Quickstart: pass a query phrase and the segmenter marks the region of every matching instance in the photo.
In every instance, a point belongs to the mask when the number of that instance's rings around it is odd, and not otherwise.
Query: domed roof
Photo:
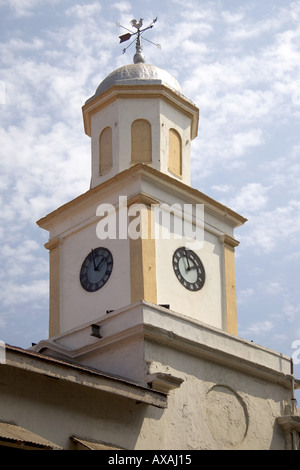
[[[99,85],[94,96],[98,96],[110,88],[115,85],[119,85],[162,84],[166,86],[174,91],[183,95],[183,92],[179,84],[175,78],[166,71],[150,64],[139,62],[140,63],[126,65],[119,68],[108,75]]]

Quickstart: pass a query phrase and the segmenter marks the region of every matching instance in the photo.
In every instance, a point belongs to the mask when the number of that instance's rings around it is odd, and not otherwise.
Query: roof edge
[[[136,383],[127,379],[107,374],[101,371],[77,363],[73,363],[54,357],[9,345],[5,345],[6,351],[6,357],[4,366],[12,367],[57,379],[70,383],[83,386],[129,399],[160,408],[167,408],[167,398],[166,394],[157,391],[151,390],[144,384]]]
[[[241,215],[198,190],[183,183],[143,163],[138,163],[132,167],[121,172],[97,186],[80,195],[74,199],[64,204],[40,219],[36,222],[40,227],[47,230],[52,219],[64,214],[65,210],[69,210],[72,206],[83,203],[88,198],[96,197],[100,193],[115,183],[116,184],[135,175],[144,175],[161,181],[167,186],[176,186],[183,194],[183,192],[187,193],[194,198],[199,200],[208,206],[229,219],[231,219],[234,226],[238,227],[247,222],[247,219]]]

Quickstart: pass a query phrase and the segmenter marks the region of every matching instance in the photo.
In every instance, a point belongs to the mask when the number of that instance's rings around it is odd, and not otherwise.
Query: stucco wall
[[[131,400],[78,385],[69,383],[26,371],[21,371],[8,366],[1,366],[0,415],[2,421],[14,422],[67,449],[75,448],[71,436],[109,443],[127,449],[181,450],[214,449],[274,449],[283,450],[285,446],[284,437],[275,422],[276,417],[282,414],[289,398],[289,391],[281,386],[269,383],[191,356],[181,352],[176,352],[148,342],[147,347],[153,358],[156,350],[160,357],[157,362],[152,361],[151,371],[161,370],[163,362],[165,371],[181,377],[183,381],[180,388],[170,391],[167,410],[135,402]]]
[[[158,359],[151,363],[151,371],[163,370],[184,380],[179,389],[170,392],[168,409],[164,411],[158,427],[152,420],[144,420],[142,434],[148,435],[155,431],[161,431],[158,439],[162,445],[172,449],[210,449],[223,450],[227,449],[248,450],[272,449],[285,450],[284,436],[275,421],[277,417],[283,415],[287,406],[290,402],[290,391],[281,386],[208,361],[162,347],[158,348],[156,344],[147,342],[148,354]],[[140,436],[137,446],[142,448],[143,444]]]

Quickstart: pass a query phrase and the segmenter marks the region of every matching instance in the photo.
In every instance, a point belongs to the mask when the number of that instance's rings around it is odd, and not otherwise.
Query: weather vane
[[[145,62],[145,59],[142,50],[141,36],[144,32],[153,27],[157,20],[156,18],[146,27],[142,29],[143,24],[143,20],[141,17],[138,23],[136,19],[131,20],[131,25],[138,30],[135,32],[132,31],[123,26],[118,22],[116,23],[118,27],[121,27],[129,32],[125,34],[120,36],[119,35],[120,43],[122,43],[128,40],[134,36],[136,37],[127,47],[123,49],[123,55],[128,48],[132,45],[135,40],[136,42],[136,52],[133,59],[135,64],[141,62]],[[145,38],[144,39],[159,48],[161,48],[160,44],[156,44],[149,40]]]

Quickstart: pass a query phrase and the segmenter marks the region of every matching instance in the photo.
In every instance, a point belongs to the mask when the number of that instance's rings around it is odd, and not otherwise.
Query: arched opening
[[[174,129],[170,129],[169,132],[169,170],[173,173],[179,176],[182,176],[182,145],[181,138],[178,132]]]
[[[148,163],[152,162],[152,145],[151,124],[146,120],[142,119],[138,119],[132,123],[131,130],[131,162],[134,163],[142,162],[144,163]]]
[[[113,165],[112,148],[112,131],[111,127],[107,127],[100,133],[99,144],[99,172],[100,176],[110,171]]]

